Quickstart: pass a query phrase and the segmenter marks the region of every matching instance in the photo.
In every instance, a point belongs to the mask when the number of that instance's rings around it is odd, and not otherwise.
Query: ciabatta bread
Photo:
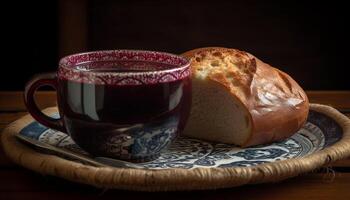
[[[302,127],[307,118],[309,107],[308,99],[302,88],[287,74],[265,63],[248,53],[234,49],[212,47],[197,49],[182,54],[190,59],[192,68],[192,96],[192,107],[190,116],[184,131],[184,135],[191,137],[212,141],[239,145],[244,147],[249,146],[268,143],[289,137]]]

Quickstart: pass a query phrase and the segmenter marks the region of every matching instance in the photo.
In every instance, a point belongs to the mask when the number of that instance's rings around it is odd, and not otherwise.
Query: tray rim
[[[319,151],[300,158],[295,158],[247,167],[211,168],[177,169],[132,169],[105,167],[95,167],[68,160],[57,156],[40,153],[18,142],[13,135],[18,133],[25,126],[35,120],[28,114],[12,123],[8,127],[4,129],[1,135],[1,142],[6,155],[14,162],[27,168],[44,175],[48,175],[57,176],[71,181],[78,182],[104,188],[112,188],[142,191],[164,191],[187,190],[212,189],[233,187],[248,184],[253,184],[279,181],[294,176],[311,171],[324,165],[349,156],[350,154],[350,120],[345,116],[335,109],[329,106],[318,104],[310,104],[310,109],[324,114],[330,117],[340,125],[343,130],[343,137],[337,142]],[[45,114],[51,114],[58,111],[56,107],[52,107],[44,110]]]

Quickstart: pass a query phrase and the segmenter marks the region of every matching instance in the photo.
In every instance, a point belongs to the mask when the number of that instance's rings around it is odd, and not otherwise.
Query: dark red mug
[[[167,53],[150,51],[128,50],[112,50],[108,51],[100,51],[76,54],[65,57],[60,60],[57,73],[51,74],[42,74],[35,77],[25,86],[25,103],[29,112],[37,121],[46,126],[69,134],[80,147],[94,156],[104,156],[128,160],[145,161],[157,158],[162,150],[168,147],[169,145],[183,129],[190,111],[191,99],[191,85],[189,61],[182,57]],[[60,118],[55,119],[42,113],[38,108],[33,97],[36,90],[43,85],[49,85],[55,88],[57,92],[57,99]]]

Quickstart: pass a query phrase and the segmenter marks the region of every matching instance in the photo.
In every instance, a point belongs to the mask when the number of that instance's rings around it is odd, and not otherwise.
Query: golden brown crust
[[[191,63],[192,71],[194,74],[199,71],[204,67],[203,63],[206,57],[210,56],[218,61],[223,61],[227,64],[235,67],[224,68],[218,64],[218,66],[211,70],[208,78],[222,84],[234,94],[240,97],[240,100],[244,101],[247,97],[251,95],[250,87],[254,74],[256,71],[256,63],[255,59],[251,59],[248,53],[239,50],[220,47],[210,47],[206,48],[201,48],[186,52],[183,55],[190,59]],[[211,65],[216,63],[212,61]]]
[[[253,123],[253,127],[252,132],[249,138],[242,146],[249,146],[266,143],[283,139],[290,136],[302,127],[306,120],[308,114],[309,106],[308,98],[302,88],[287,74],[263,62],[251,54],[238,50],[219,47],[211,47],[192,50],[182,54],[191,60],[192,71],[194,75],[200,74],[205,66],[207,61],[210,60],[211,69],[205,74],[206,78],[221,84],[233,95],[237,97],[247,108],[251,116]],[[224,65],[216,64],[216,60],[224,62]]]

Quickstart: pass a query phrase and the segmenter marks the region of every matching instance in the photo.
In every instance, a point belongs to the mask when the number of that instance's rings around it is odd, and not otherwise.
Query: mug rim
[[[59,64],[58,73],[57,71],[58,78],[86,83],[116,85],[137,85],[158,83],[175,81],[190,76],[190,61],[186,58],[175,54],[158,51],[143,50],[121,49],[115,50],[107,50],[93,51],[74,54],[66,56],[60,59]],[[107,61],[132,61],[154,62],[174,66],[170,68],[164,68],[160,65],[159,69],[154,69],[147,71],[130,71],[115,71],[110,72],[90,71],[74,68],[74,66],[88,62]]]
[[[116,74],[129,73],[135,74],[140,73],[149,73],[161,71],[171,72],[177,69],[182,69],[187,67],[190,65],[190,61],[186,58],[182,56],[171,53],[160,51],[143,50],[131,49],[117,49],[113,50],[104,50],[90,51],[72,54],[62,57],[59,61],[59,67],[62,67],[71,70],[78,71],[84,73],[118,73]],[[179,62],[183,62],[180,65],[171,63],[166,63],[159,61],[157,62],[164,64],[170,64],[174,66],[173,68],[167,69],[151,70],[143,72],[119,72],[121,71],[115,72],[100,72],[88,71],[84,71],[80,69],[72,68],[75,65],[84,63],[98,61],[96,60],[92,60],[70,64],[72,63],[67,64],[68,60],[74,57],[81,56],[85,56],[89,57],[89,55],[101,53],[103,54],[116,53],[122,53],[125,52],[131,52],[149,54],[153,54],[164,55],[175,58],[179,60]],[[98,60],[101,61],[113,61],[111,60]],[[148,61],[146,60],[135,60],[138,61]],[[122,59],[119,60],[123,61]],[[127,60],[129,59],[124,59]],[[156,62],[158,61],[153,61]]]

